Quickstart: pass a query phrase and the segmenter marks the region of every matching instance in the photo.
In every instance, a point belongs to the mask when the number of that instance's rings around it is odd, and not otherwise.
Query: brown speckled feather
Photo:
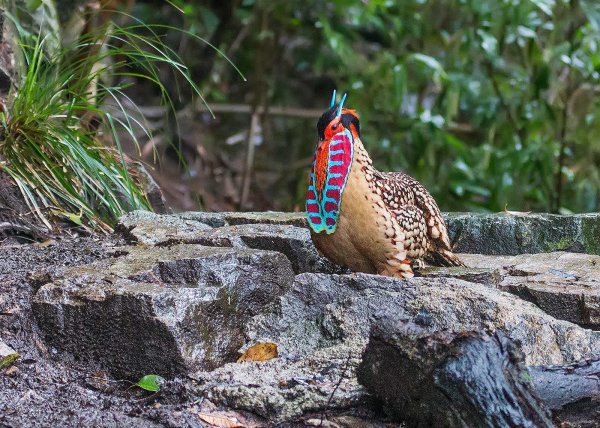
[[[421,211],[425,218],[428,228],[428,238],[440,248],[450,250],[450,244],[446,227],[439,209],[435,201],[423,185],[413,178],[404,173],[398,172],[389,172],[387,173],[378,173],[376,177],[378,186],[388,186],[391,190],[382,195],[386,204],[393,209],[398,209],[398,206],[407,205],[416,207]]]

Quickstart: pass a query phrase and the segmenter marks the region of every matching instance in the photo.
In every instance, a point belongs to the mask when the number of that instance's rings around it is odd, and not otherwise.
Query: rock
[[[227,223],[231,215],[205,215],[205,213],[187,213],[176,215],[157,215],[142,211],[136,211],[121,218],[117,230],[131,240],[149,245],[169,246],[175,244],[197,244],[209,246],[262,249],[272,251],[277,251],[285,255],[290,261],[295,273],[311,272],[334,273],[341,273],[345,271],[319,255],[313,244],[307,229],[284,224],[290,216],[283,216],[279,224],[242,224],[234,226],[221,226]],[[214,230],[209,224],[217,226]]]
[[[417,275],[429,278],[454,278],[476,283],[495,288],[499,287],[501,278],[500,271],[498,268],[473,267],[428,267],[417,270]]]
[[[275,423],[292,420],[307,413],[345,409],[363,404],[369,399],[363,388],[358,385],[354,372],[360,360],[360,354],[356,349],[343,346],[336,346],[318,350],[302,359],[284,357],[263,362],[230,363],[214,371],[197,373],[194,377],[200,382],[204,396],[215,403],[231,408],[253,412]]]
[[[201,382],[200,392],[216,404],[232,408],[251,411],[275,422],[289,421],[303,414],[366,404],[367,398],[356,380],[356,369],[368,340],[371,327],[387,313],[419,324],[425,331],[432,332],[448,329],[481,331],[491,334],[501,332],[521,343],[527,364],[562,363],[596,353],[600,345],[600,334],[551,317],[530,303],[497,289],[453,278],[425,277],[402,280],[364,274],[332,275],[305,273],[297,276],[292,288],[277,299],[277,303],[251,319],[245,329],[246,347],[259,342],[275,342],[278,346],[279,358],[265,362],[228,364],[211,372],[202,372],[194,375]],[[328,405],[329,396],[341,378],[341,385]]]
[[[197,221],[205,224],[209,226],[214,228],[226,226],[225,216],[229,213],[221,212],[205,212],[191,211],[189,212],[185,212],[174,214],[176,216],[184,220],[188,220]]]
[[[531,302],[554,317],[594,328],[600,328],[600,256],[572,253],[557,252],[507,257],[476,255],[461,255],[464,262],[472,268],[486,268],[498,270],[501,278],[498,284],[500,288],[517,295],[523,299]]]
[[[4,342],[0,338],[0,359],[1,359],[10,355],[13,355],[17,352],[10,347]]]
[[[167,242],[171,242],[175,237],[188,235],[200,231],[212,229],[211,227],[203,223],[185,219],[170,215],[160,215],[147,211],[137,210],[127,214],[120,218],[114,230],[119,233],[131,242],[147,245],[155,245]]]
[[[196,220],[214,227],[231,226],[249,224],[260,224],[287,225],[299,227],[308,228],[306,217],[304,212],[279,212],[268,211],[264,212],[219,212],[215,213],[211,212],[187,212],[175,214],[185,219]]]
[[[47,343],[61,353],[62,358],[72,358],[103,369],[119,377],[134,378],[150,373],[168,376],[193,370],[213,369],[237,358],[237,351],[245,342],[243,331],[249,319],[260,312],[292,286],[293,272],[287,259],[280,253],[248,249],[214,248],[195,245],[175,245],[169,248],[145,247],[124,247],[127,255],[68,270],[60,277],[40,288],[33,300],[34,315]]]
[[[228,213],[225,217],[226,222],[230,225],[253,224],[261,223],[262,224],[287,225],[308,228],[308,224],[305,212],[276,212],[269,211],[265,212],[250,212]]]
[[[238,238],[243,245],[250,248],[277,251],[288,257],[296,273],[312,272],[331,273],[340,273],[344,271],[328,260],[319,255],[311,239],[308,230],[293,226],[261,224],[247,224],[238,226],[224,227],[205,234],[205,236],[221,237],[229,239]]]
[[[554,427],[549,413],[536,394],[523,361],[523,356],[512,341],[499,332],[491,336],[484,333],[463,331],[459,332],[439,331],[432,333],[410,322],[398,320],[397,314],[389,312],[374,324],[367,347],[358,370],[358,380],[372,394],[383,401],[388,412],[409,426],[480,427],[502,426],[511,427],[521,426]]]
[[[520,342],[527,364],[558,364],[579,359],[598,351],[600,343],[600,332],[594,332],[565,321],[558,320],[548,315],[534,305],[515,296],[492,288],[451,278],[417,278],[402,280],[366,274],[340,275],[308,274],[298,275],[291,290],[281,297],[278,311],[257,315],[249,322],[246,334],[250,342],[269,341],[279,344],[280,355],[306,355],[318,349],[341,344],[358,348],[366,344],[371,326],[383,309],[414,320],[431,331],[444,329],[494,332],[499,329],[512,339]]]
[[[600,360],[586,360],[563,366],[539,366],[529,367],[529,372],[536,390],[539,396],[547,407],[551,410],[556,426],[565,427],[596,427],[600,418],[600,408],[597,404],[600,400],[600,386],[598,380],[598,374],[600,370]]]
[[[559,215],[547,214],[537,214],[513,215],[504,213],[496,214],[448,213],[445,217],[450,237],[455,252],[462,253],[472,253],[494,255],[512,255],[559,251],[565,251],[594,254],[600,255],[600,214]]]
[[[534,214],[520,215],[504,214],[444,213],[454,251],[458,253],[466,253],[496,255],[511,255],[561,251],[595,254],[600,255],[600,214],[559,215],[545,214]],[[185,221],[194,221],[214,227],[235,226],[250,224],[289,225],[308,229],[304,213],[260,212],[235,213],[231,212],[215,213],[185,212],[173,216]],[[164,222],[175,221],[165,217]]]

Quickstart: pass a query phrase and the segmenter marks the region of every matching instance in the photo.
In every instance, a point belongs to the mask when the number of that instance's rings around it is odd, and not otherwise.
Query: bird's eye
[[[332,130],[336,130],[338,128],[338,124],[336,124],[332,126]]]

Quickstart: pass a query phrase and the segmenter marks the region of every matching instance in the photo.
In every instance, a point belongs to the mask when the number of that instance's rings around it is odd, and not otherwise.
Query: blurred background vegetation
[[[172,177],[161,179],[172,203],[180,208],[302,210],[306,177],[316,139],[315,120],[327,106],[332,89],[349,92],[348,105],[360,111],[364,142],[379,170],[404,170],[426,184],[444,210],[586,212],[600,209],[600,2],[589,0],[375,0],[300,1],[238,0],[191,1],[173,0],[183,14],[163,2],[137,2],[132,14],[145,21],[159,21],[183,28],[206,39],[224,51],[249,80],[245,82],[208,45],[172,34],[170,42],[190,67],[217,118],[213,120],[200,103],[190,103],[185,93],[178,98],[181,145],[189,166],[186,174],[178,175],[163,161],[163,173]],[[250,191],[243,193],[245,171]]]
[[[154,32],[185,63],[205,102],[191,90],[184,74],[173,72],[173,64],[157,65],[160,77],[173,102],[173,108],[159,107],[162,93],[146,81],[136,81],[133,74],[111,77],[129,82],[123,92],[140,107],[131,110],[145,126],[131,143],[122,142],[129,156],[144,161],[163,190],[170,206],[177,210],[303,210],[307,173],[316,141],[316,120],[328,105],[333,88],[350,94],[346,105],[359,111],[364,142],[379,170],[402,170],[416,177],[430,190],[443,210],[583,212],[600,211],[600,3],[595,0],[293,0],[287,1],[257,0],[130,0],[114,2],[121,11],[113,20],[158,24],[151,29],[139,27],[140,33]],[[75,0],[56,3],[65,29]],[[242,72],[244,79],[215,48],[221,50]]]

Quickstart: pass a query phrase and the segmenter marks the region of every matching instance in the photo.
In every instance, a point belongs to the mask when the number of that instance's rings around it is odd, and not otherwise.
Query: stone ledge
[[[551,316],[596,329],[600,329],[600,256],[574,253],[557,252],[511,256],[497,256],[461,254],[463,261],[472,268],[497,269],[500,279],[498,287],[535,304]]]
[[[566,215],[558,215],[538,213],[519,215],[504,213],[487,214],[457,213],[443,213],[455,252],[497,255],[512,255],[559,251],[567,251],[600,255],[600,213]],[[261,223],[266,224],[289,225],[308,228],[304,213],[264,212],[239,213],[225,212],[223,213],[188,213],[176,214],[183,219],[194,220],[216,227],[231,225],[252,224]]]
[[[46,342],[67,358],[85,362],[120,377],[133,378],[149,373],[170,376],[192,370],[213,369],[237,358],[237,351],[245,343],[243,333],[246,323],[291,286],[294,275],[288,260],[280,253],[247,249],[213,248],[194,245],[182,245],[169,248],[144,247],[126,247],[124,256],[70,269],[39,289],[33,300],[33,312]]]
[[[520,216],[503,213],[495,214],[449,213],[445,215],[451,242],[455,252],[496,255],[509,255],[543,253],[557,251],[565,251],[600,255],[600,213],[570,215],[532,214]]]

